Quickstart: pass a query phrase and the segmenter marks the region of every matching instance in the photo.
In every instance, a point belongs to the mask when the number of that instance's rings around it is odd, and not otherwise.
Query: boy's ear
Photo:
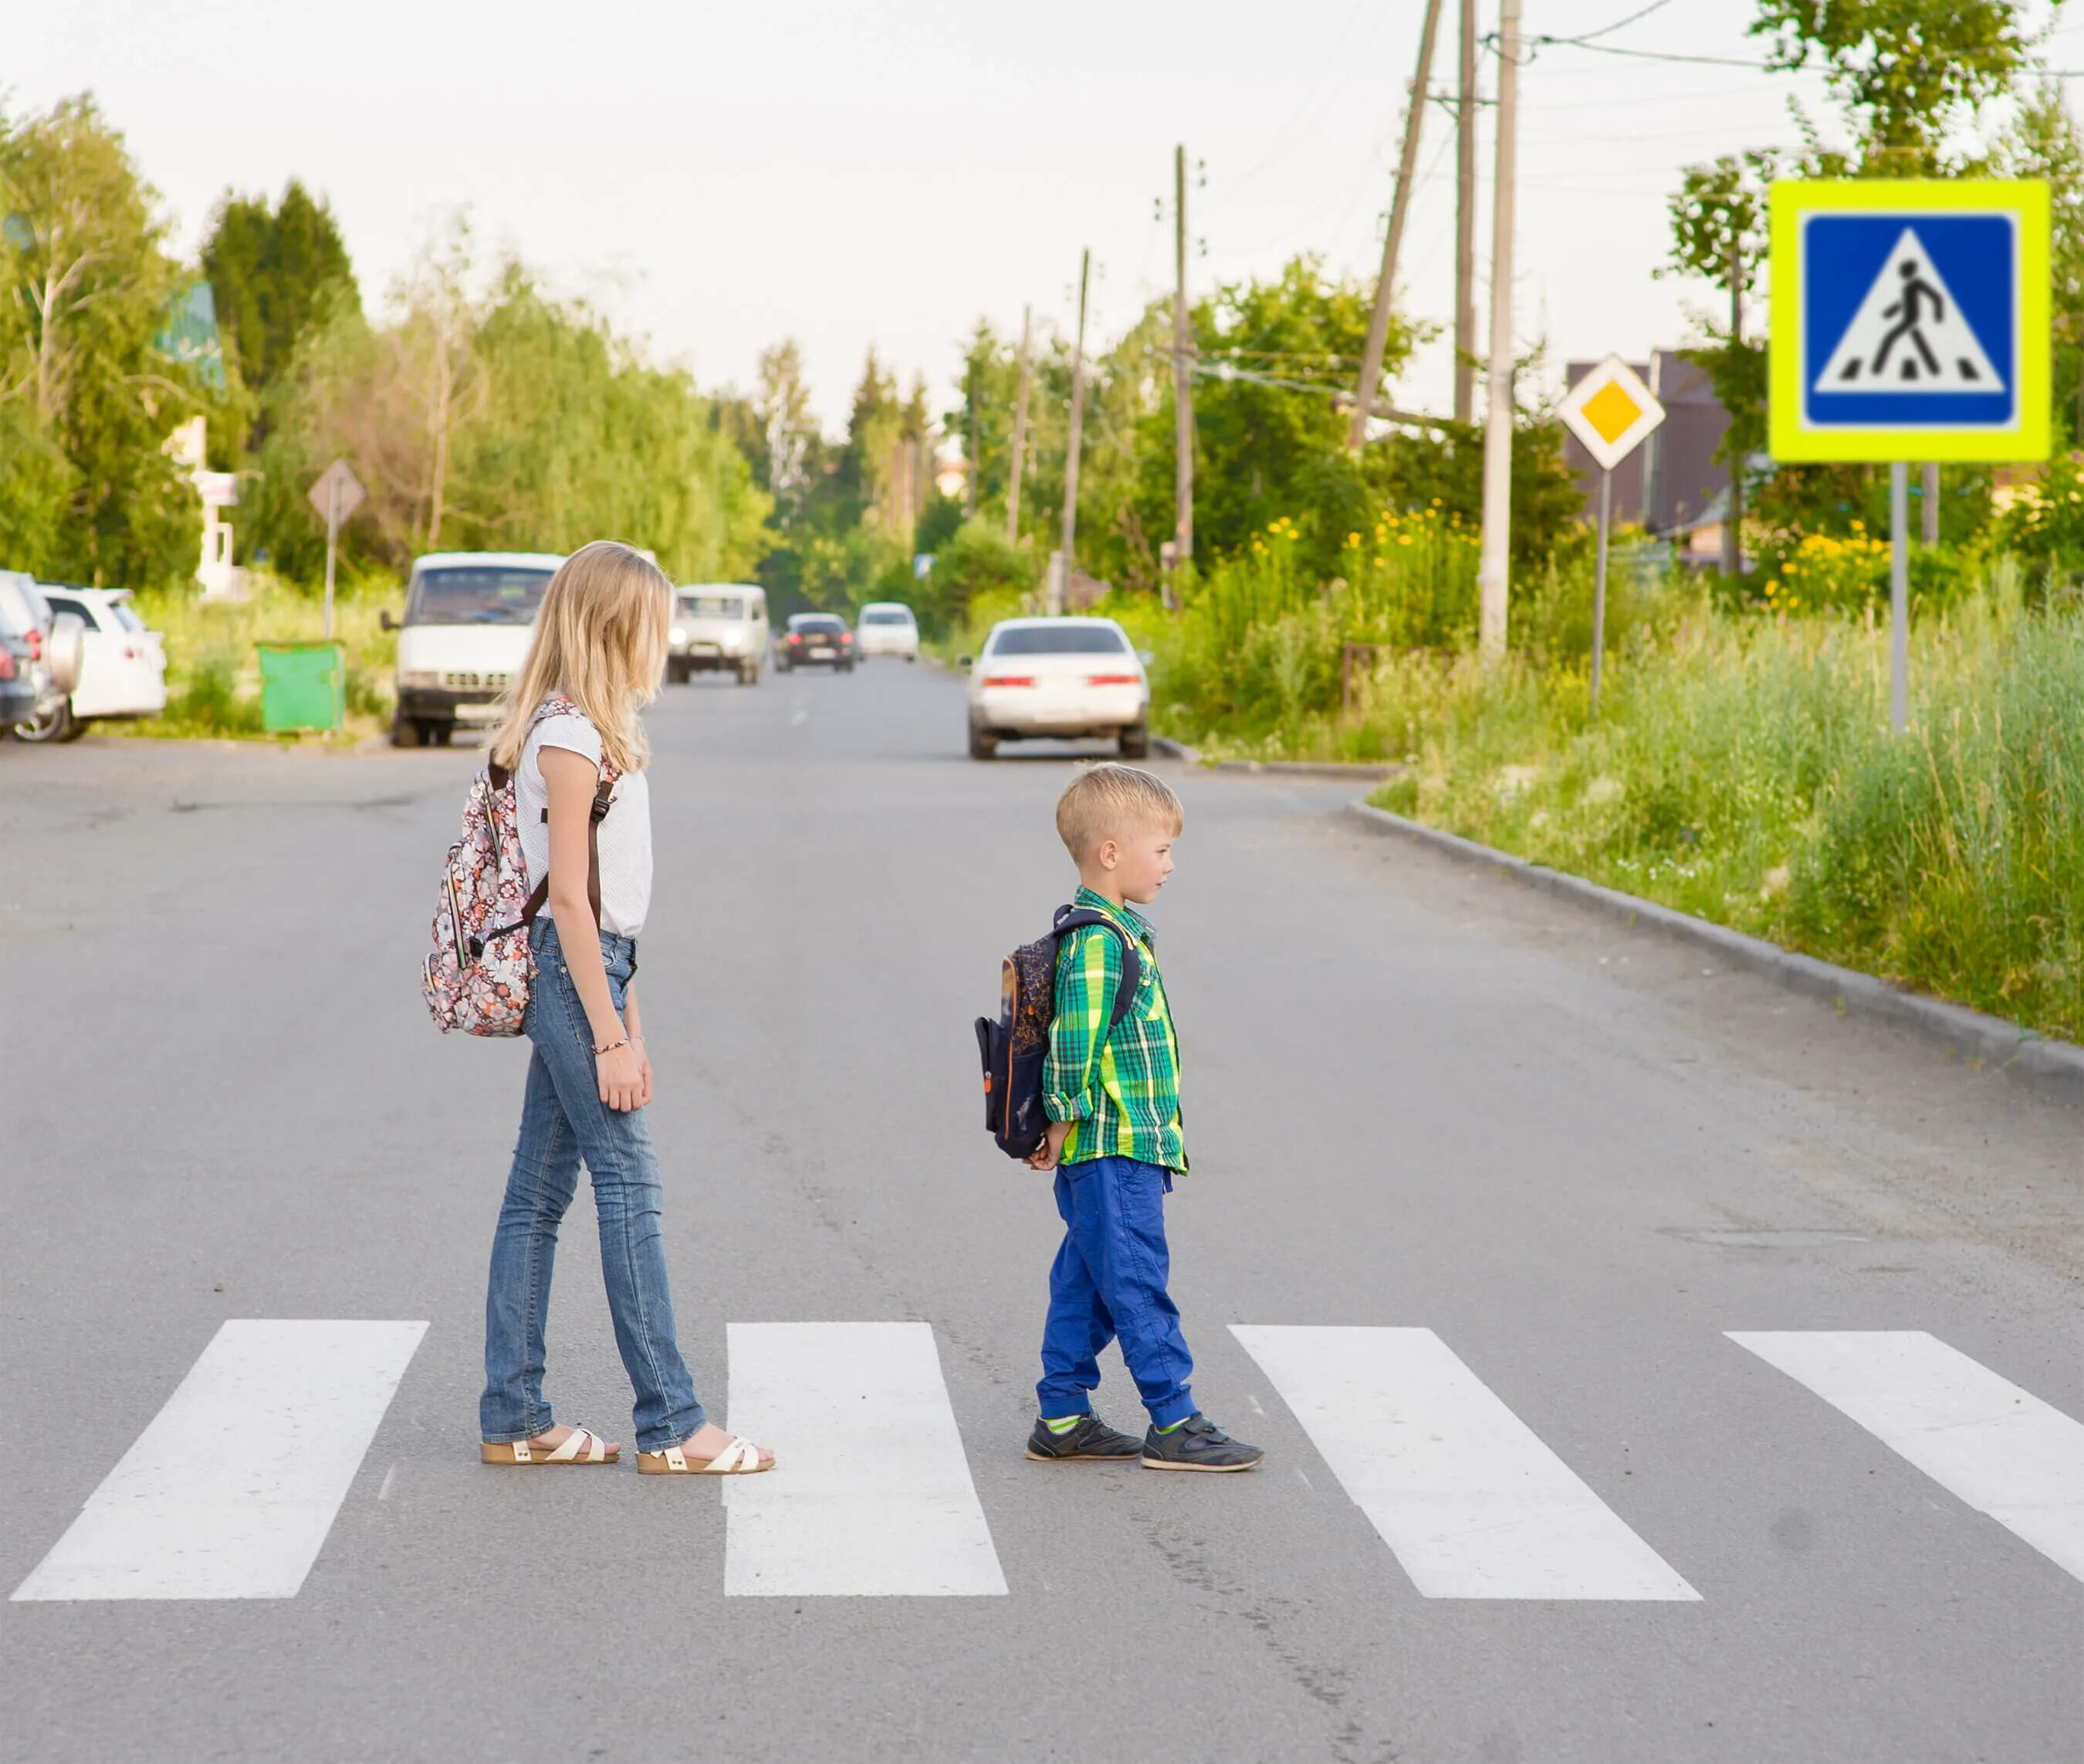
[[[1119,858],[1119,843],[1111,837],[1102,840],[1095,851],[1095,857],[1103,869],[1111,869],[1116,866]]]

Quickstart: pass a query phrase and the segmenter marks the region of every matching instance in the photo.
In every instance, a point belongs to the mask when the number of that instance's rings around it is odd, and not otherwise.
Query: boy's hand
[[[1049,1170],[1057,1167],[1062,1146],[1069,1133],[1071,1123],[1053,1120],[1048,1126],[1045,1140],[1026,1160],[1030,1167],[1040,1170]]]

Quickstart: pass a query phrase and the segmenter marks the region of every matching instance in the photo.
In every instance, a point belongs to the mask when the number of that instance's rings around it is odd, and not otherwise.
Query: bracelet
[[[629,1039],[626,1037],[604,1045],[595,1046],[593,1051],[596,1056],[600,1056],[630,1046]]]

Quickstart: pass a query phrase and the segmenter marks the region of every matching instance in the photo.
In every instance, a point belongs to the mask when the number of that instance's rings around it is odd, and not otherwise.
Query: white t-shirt
[[[648,912],[652,881],[653,861],[647,780],[643,772],[625,773],[614,787],[612,809],[597,828],[602,930],[633,939],[640,934]],[[519,835],[531,889],[548,873],[549,835],[544,817],[549,797],[540,764],[540,750],[546,745],[577,752],[598,768],[604,751],[598,730],[584,715],[569,713],[547,717],[536,725],[524,747],[515,780]]]

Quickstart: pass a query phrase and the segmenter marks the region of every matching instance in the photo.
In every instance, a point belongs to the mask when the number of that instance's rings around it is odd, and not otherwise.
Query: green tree
[[[2052,226],[2051,254],[2052,390],[2057,433],[2068,435],[2073,446],[2084,446],[2084,146],[2057,82],[2043,82],[2023,103],[1998,148],[1997,166],[2007,176],[2044,180],[2050,190]]]

